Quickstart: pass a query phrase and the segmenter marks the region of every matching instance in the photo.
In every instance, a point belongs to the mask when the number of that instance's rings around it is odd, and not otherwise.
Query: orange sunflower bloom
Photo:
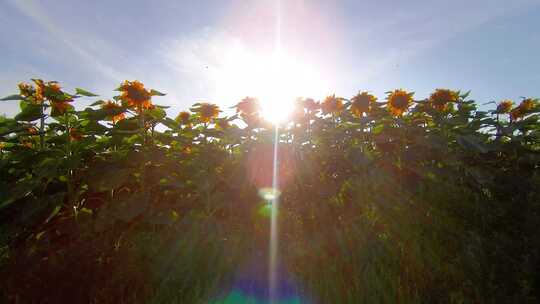
[[[33,81],[35,84],[35,88],[34,101],[39,104],[43,102],[44,101],[44,97],[45,83],[40,79],[33,79]]]
[[[151,95],[149,91],[145,89],[143,84],[137,80],[133,81],[129,81],[125,80],[122,84],[119,89],[122,93],[120,98],[130,107],[136,108],[139,113],[144,109],[148,109],[152,107],[151,99]]]
[[[214,104],[208,103],[201,103],[197,110],[198,113],[199,111],[201,121],[204,123],[207,123],[212,119],[218,116],[220,111],[218,106]]]
[[[373,95],[372,95],[367,92],[361,92],[353,97],[351,100],[352,101],[351,106],[351,111],[354,117],[361,117],[363,113],[369,113],[373,104],[376,102],[377,98]]]
[[[217,129],[221,130],[225,130],[229,128],[230,126],[229,122],[225,119],[219,119],[218,121],[217,119],[216,125]]]
[[[71,106],[68,101],[51,101],[51,105],[52,109],[51,116],[56,116],[65,114],[70,107]]]
[[[33,147],[33,143],[29,141],[25,141],[21,142],[21,145],[26,148],[31,149]]]
[[[175,119],[176,122],[182,125],[189,125],[190,123],[190,118],[191,114],[190,113],[186,111],[181,111]]]
[[[513,102],[512,100],[508,99],[502,101],[497,105],[496,112],[500,114],[507,113],[508,113],[512,110]]]
[[[38,134],[38,130],[34,127],[33,126],[28,128],[27,127],[27,131],[30,135],[34,135]]]
[[[103,109],[109,112],[111,112],[110,118],[114,124],[119,121],[125,119],[125,113],[124,113],[121,105],[117,103],[110,100],[101,105],[102,109]]]
[[[320,104],[313,99],[311,98],[307,98],[302,101],[302,103],[304,108],[309,112],[313,112],[320,108]]]
[[[77,129],[75,128],[71,128],[69,132],[70,139],[73,141],[78,141],[82,139],[83,138],[83,134]]]
[[[518,106],[519,107],[515,107],[510,113],[510,119],[514,121],[518,119],[523,117],[524,115],[524,114],[520,107]]]
[[[523,111],[527,112],[533,109],[535,105],[535,102],[530,98],[526,98],[521,102],[520,107],[522,107]]]
[[[111,117],[111,119],[113,123],[114,124],[115,124],[120,121],[125,119],[125,113],[122,113],[115,115]]]
[[[533,109],[535,105],[535,101],[530,98],[526,98],[516,107],[510,112],[510,116],[511,120],[516,120],[523,117],[528,114],[528,112],[532,110]]]
[[[260,109],[260,105],[258,99],[250,97],[246,97],[240,101],[235,107],[236,107],[236,112],[241,114],[242,115],[252,115],[257,113]]]
[[[36,90],[35,89],[32,85],[27,83],[22,82],[18,84],[18,86],[20,93],[21,96],[26,98],[34,95]]]
[[[61,89],[60,85],[56,82],[47,82],[47,83],[43,88],[44,93],[45,97],[49,99],[50,100],[61,100],[65,99],[61,90]]]
[[[410,93],[401,89],[397,89],[392,92],[390,92],[387,98],[387,107],[391,114],[395,116],[401,116],[410,106],[413,100],[412,97],[414,93]]]
[[[321,108],[323,113],[325,114],[334,113],[338,113],[342,111],[343,109],[343,103],[341,98],[335,96],[335,93],[334,95],[328,96],[325,99],[321,104]]]
[[[454,91],[447,89],[436,89],[431,95],[429,99],[429,101],[432,107],[439,111],[443,111],[447,108],[449,104],[457,101],[459,97],[458,93]]]

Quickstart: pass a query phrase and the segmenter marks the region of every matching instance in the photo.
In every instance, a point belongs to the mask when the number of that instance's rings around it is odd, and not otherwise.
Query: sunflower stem
[[[71,157],[71,143],[70,130],[69,117],[67,112],[65,112],[64,115],[64,122],[66,138],[66,149],[65,153],[66,157],[66,160],[68,160],[68,164],[70,163],[69,161]],[[66,179],[68,193],[67,194],[67,203],[71,208],[73,196],[72,173],[72,169],[68,167]]]
[[[40,112],[40,134],[40,150],[43,150],[44,148],[44,136],[45,120],[44,111],[45,113],[45,108],[44,102],[41,103]]]

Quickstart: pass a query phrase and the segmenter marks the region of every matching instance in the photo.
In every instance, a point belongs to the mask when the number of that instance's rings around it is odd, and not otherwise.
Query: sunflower
[[[387,107],[391,114],[395,116],[401,116],[410,106],[412,102],[412,97],[414,93],[410,93],[401,89],[397,89],[392,92],[389,92],[387,99]]]
[[[190,113],[186,111],[181,111],[175,119],[176,122],[182,125],[189,125],[190,123]]]
[[[197,109],[195,110],[199,113],[201,121],[204,123],[208,123],[213,118],[217,117],[220,111],[218,106],[214,104],[208,103],[201,103]]]
[[[111,114],[109,116],[113,123],[114,124],[119,121],[125,119],[125,114],[123,109],[121,105],[113,101],[109,100],[102,104],[101,108],[105,110]]]
[[[360,92],[351,99],[352,103],[351,104],[351,111],[354,117],[361,117],[363,113],[369,113],[373,104],[376,102],[377,98],[367,92]]]
[[[66,98],[63,93],[60,86],[57,82],[46,82],[48,83],[44,86],[43,87],[43,92],[45,97],[51,101],[54,101],[65,100]]]
[[[30,84],[22,82],[18,84],[18,86],[20,93],[21,96],[26,98],[34,95],[36,91],[34,87]]]
[[[508,99],[502,101],[497,105],[496,112],[497,113],[501,114],[505,113],[509,113],[512,110],[513,102],[512,100]]]
[[[526,98],[516,107],[510,112],[510,116],[511,120],[516,120],[523,117],[528,114],[529,111],[533,109],[535,105],[535,101],[530,98]]]
[[[70,101],[51,101],[51,108],[52,106],[51,116],[57,116],[62,115],[67,112],[67,111],[71,106],[69,102]]]
[[[4,149],[6,146],[5,142],[0,142],[0,151],[4,150]]]
[[[34,127],[32,126],[27,128],[27,132],[31,135],[35,135],[38,134],[38,130]]]
[[[23,147],[30,149],[33,147],[33,143],[30,141],[22,141],[21,144]]]
[[[217,119],[216,125],[217,129],[221,130],[225,130],[229,128],[230,126],[229,121],[225,119],[219,119],[218,121]]]
[[[530,98],[526,98],[521,102],[520,107],[522,107],[523,111],[526,112],[527,112],[533,109],[535,105],[535,101]]]
[[[302,103],[304,108],[309,112],[315,112],[320,106],[320,104],[313,99],[311,98],[305,98],[307,99],[303,99]]]
[[[429,101],[432,107],[439,111],[444,111],[450,103],[455,102],[458,100],[459,96],[457,92],[447,89],[437,89],[429,96]]]
[[[43,80],[39,79],[32,79],[32,80],[35,84],[35,88],[34,101],[35,103],[40,104],[44,101],[44,96],[45,84]]]
[[[137,108],[136,109],[139,113],[144,109],[148,109],[152,107],[151,99],[151,95],[149,91],[145,89],[143,84],[137,80],[133,81],[127,81],[127,80],[123,82],[118,90],[122,93],[120,97],[129,107]]]
[[[83,134],[77,129],[75,128],[71,128],[69,131],[69,135],[71,140],[74,141],[78,141],[82,139],[83,138]]]
[[[235,107],[236,108],[236,112],[241,114],[242,115],[252,115],[257,113],[260,109],[260,105],[258,99],[250,97],[246,97],[240,101]]]
[[[343,107],[343,103],[341,98],[335,96],[335,93],[334,95],[328,96],[325,99],[321,104],[321,108],[323,113],[326,114],[333,113],[338,113],[342,111]]]

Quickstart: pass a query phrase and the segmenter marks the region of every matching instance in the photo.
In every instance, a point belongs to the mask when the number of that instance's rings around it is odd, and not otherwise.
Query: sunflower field
[[[236,104],[234,114],[226,117],[216,104],[198,103],[174,118],[167,117],[165,107],[157,105],[164,94],[137,81],[122,82],[111,100],[103,100],[87,90],[64,91],[58,82],[35,79],[30,83],[21,83],[17,93],[3,98],[3,103],[19,102],[21,111],[13,117],[0,117],[0,301],[7,303],[211,303],[232,281],[236,270],[255,249],[268,247],[270,223],[260,191],[272,187],[272,170],[275,165],[279,183],[279,257],[309,303],[537,303],[540,299],[540,105],[538,99],[504,100],[484,110],[465,93],[439,88],[426,99],[416,98],[413,93],[400,89],[389,91],[383,101],[364,91],[349,99],[331,95],[321,101],[299,98],[289,121],[276,127],[262,119],[258,99],[247,97]],[[80,98],[94,103],[82,110],[75,107]],[[277,164],[272,163],[274,151],[278,151]]]

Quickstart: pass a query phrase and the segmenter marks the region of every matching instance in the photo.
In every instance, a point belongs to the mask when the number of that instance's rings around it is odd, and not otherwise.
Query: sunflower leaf
[[[153,89],[150,90],[150,95],[153,96],[164,96],[167,94],[165,94]]]
[[[41,105],[33,104],[25,104],[20,113],[17,114],[14,118],[19,121],[32,121],[36,120],[40,118],[42,114],[41,111]]]
[[[17,94],[12,94],[14,95],[10,95],[0,99],[2,101],[18,100],[22,100],[25,99],[21,96]]]
[[[76,94],[88,97],[95,97],[100,95],[95,94],[80,88],[76,88],[75,91],[76,89]]]

